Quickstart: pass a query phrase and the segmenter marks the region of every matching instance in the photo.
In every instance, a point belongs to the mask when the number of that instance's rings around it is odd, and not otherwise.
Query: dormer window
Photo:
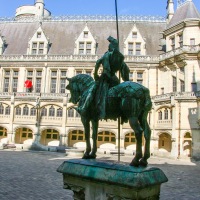
[[[97,46],[96,44],[97,44],[87,26],[86,26],[82,32],[79,36],[77,40],[75,41],[75,45],[74,54],[85,55],[95,55]]]
[[[142,55],[146,55],[146,47],[145,49],[146,44],[145,40],[142,36],[140,32],[137,28],[135,24],[134,26],[130,32],[128,36],[125,40],[124,45],[124,54],[127,55],[132,56],[136,55],[138,56]]]
[[[37,38],[41,38],[41,32],[37,32]]]
[[[49,47],[49,40],[45,35],[41,27],[38,28],[38,29],[30,40],[29,42],[29,46],[27,50],[27,54],[38,55],[43,55],[48,53]]]
[[[84,34],[84,38],[88,38],[88,32],[85,31]]]
[[[132,38],[137,38],[137,32],[132,32]]]

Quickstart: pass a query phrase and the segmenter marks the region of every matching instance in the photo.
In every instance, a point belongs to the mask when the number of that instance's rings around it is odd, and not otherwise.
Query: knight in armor
[[[125,62],[124,61],[124,56],[120,53],[119,49],[119,45],[117,40],[110,36],[109,35],[108,40],[110,43],[108,49],[108,51],[98,60],[97,61],[95,66],[94,77],[96,83],[94,87],[86,99],[83,105],[80,105],[77,109],[77,111],[81,114],[85,113],[93,100],[95,101],[96,109],[98,117],[98,119],[105,119],[106,113],[106,101],[107,95],[109,88],[110,88],[119,84],[120,82],[117,76],[116,77],[116,72],[120,71],[123,80],[125,81],[129,81],[129,69]],[[98,76],[98,71],[101,65],[103,66],[103,70],[100,76]]]

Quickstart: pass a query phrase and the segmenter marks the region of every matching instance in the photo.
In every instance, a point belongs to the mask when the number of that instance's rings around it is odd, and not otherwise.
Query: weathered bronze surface
[[[119,117],[121,117],[121,123],[129,121],[130,126],[134,130],[136,139],[136,154],[130,165],[137,166],[141,165],[145,167],[148,163],[147,160],[150,156],[150,141],[151,131],[148,124],[147,119],[148,112],[151,110],[152,105],[148,88],[145,87],[137,83],[129,81],[129,69],[124,60],[124,56],[119,52],[117,40],[111,37],[108,38],[110,43],[108,51],[96,63],[94,76],[95,82],[91,76],[84,74],[80,74],[68,79],[69,83],[66,88],[71,92],[71,102],[78,105],[77,111],[80,113],[85,132],[86,146],[86,150],[82,159],[89,159],[96,158],[97,144],[98,121],[101,119],[111,119],[115,120]],[[118,70],[122,73],[122,78],[125,82],[119,84],[119,80],[115,74]],[[93,141],[93,149],[91,149],[90,138],[90,122],[92,122],[92,127],[93,131],[92,135]],[[144,156],[142,152],[142,133],[144,132],[145,143]],[[98,76],[98,69],[102,63],[103,69],[102,75]]]

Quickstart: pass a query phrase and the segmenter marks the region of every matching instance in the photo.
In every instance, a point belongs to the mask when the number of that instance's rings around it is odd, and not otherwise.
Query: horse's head
[[[71,78],[67,78],[68,82],[69,82],[67,86],[66,87],[70,92],[71,93],[71,97],[69,101],[73,103],[73,104],[77,104],[79,101],[81,97],[81,96],[86,89],[92,84],[90,83],[94,83],[94,81],[92,77],[88,75],[84,74],[81,74],[77,75]]]
[[[67,79],[69,82],[67,86],[66,85],[66,89],[67,89],[69,90],[71,94],[71,98],[68,100],[74,104],[77,104],[80,98],[80,92],[78,86],[74,80],[72,79],[74,78],[67,78]]]

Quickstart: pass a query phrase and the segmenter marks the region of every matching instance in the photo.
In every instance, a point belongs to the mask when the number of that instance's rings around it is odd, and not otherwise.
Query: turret
[[[35,3],[36,11],[36,15],[39,17],[43,17],[44,15],[44,0],[36,0]]]
[[[166,10],[167,8],[167,23],[169,23],[172,18],[174,14],[174,4],[173,0],[168,0]]]

